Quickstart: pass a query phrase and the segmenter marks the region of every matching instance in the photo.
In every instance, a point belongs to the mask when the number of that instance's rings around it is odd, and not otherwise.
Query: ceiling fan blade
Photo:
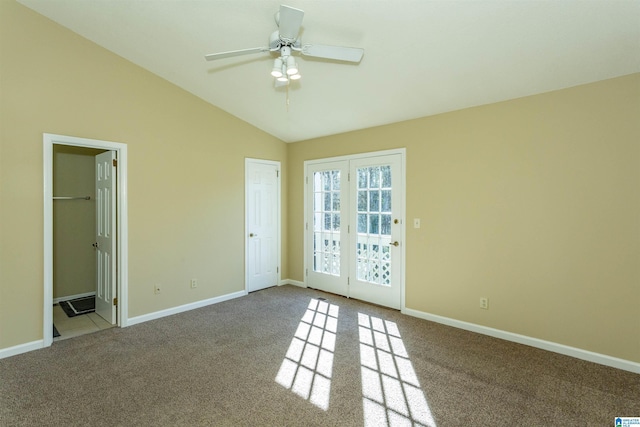
[[[343,61],[359,63],[363,57],[364,49],[360,48],[345,47],[324,45],[303,45],[301,51],[303,55],[314,57]]]
[[[294,42],[298,37],[298,35],[305,11],[281,4],[279,14],[279,34],[282,41]]]
[[[263,47],[254,48],[239,50],[218,53],[205,55],[205,60],[210,61],[225,58],[250,54],[269,51],[269,48]]]

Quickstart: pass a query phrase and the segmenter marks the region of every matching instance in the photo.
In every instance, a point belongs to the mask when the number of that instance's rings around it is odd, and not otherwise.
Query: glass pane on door
[[[341,217],[340,208],[341,204],[340,195],[340,170],[326,170],[313,173],[313,271],[329,275],[340,276],[340,225]]]
[[[392,192],[391,171],[390,165],[357,168],[357,232],[356,247],[357,279],[366,282],[386,286],[391,286],[391,256],[390,252],[391,232],[391,196]]]

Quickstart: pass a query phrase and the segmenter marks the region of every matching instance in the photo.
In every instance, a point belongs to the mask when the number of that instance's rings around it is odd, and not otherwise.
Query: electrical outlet
[[[192,289],[197,288],[197,279],[191,279],[190,284],[190,286]]]
[[[154,287],[154,292],[155,294],[159,294],[161,293],[161,289],[160,284],[155,284]]]
[[[481,298],[480,299],[480,308],[488,310],[489,307],[488,306],[489,301],[488,298],[484,297],[483,297]]]

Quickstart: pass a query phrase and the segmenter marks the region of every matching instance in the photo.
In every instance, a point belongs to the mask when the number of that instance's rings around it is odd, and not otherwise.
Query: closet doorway
[[[280,251],[281,244],[280,239],[281,216],[280,203],[281,198],[280,175],[280,162],[274,161],[246,158],[245,163],[245,266],[246,288],[247,292],[252,292],[278,285],[280,281],[280,274],[279,267],[281,262]]]
[[[62,339],[117,326],[126,326],[127,286],[126,278],[127,230],[126,207],[126,144],[48,134],[44,134],[44,242],[44,315],[43,330],[45,347],[51,345],[57,332]],[[87,314],[80,314],[86,310],[95,310]],[[82,303],[89,303],[90,307],[83,307]]]

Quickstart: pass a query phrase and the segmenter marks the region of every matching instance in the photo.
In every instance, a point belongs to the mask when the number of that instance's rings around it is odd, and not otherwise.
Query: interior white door
[[[403,265],[404,187],[403,154],[371,154],[338,161],[316,162],[307,165],[306,210],[307,252],[307,286],[326,291],[397,309],[401,308]]]
[[[279,223],[280,219],[279,210],[280,197],[279,182],[280,167],[278,162],[270,162],[255,160],[246,160],[246,245],[247,291],[251,292],[277,285],[279,280]]]
[[[351,162],[351,170],[353,193],[351,208],[355,221],[355,230],[351,234],[352,260],[350,264],[350,297],[397,309],[401,309],[402,256],[402,231],[404,214],[402,160],[400,154],[358,159]]]
[[[116,218],[116,180],[115,151],[107,151],[95,156],[96,186],[96,241],[94,245],[96,249],[97,275],[96,294],[96,313],[111,324],[116,324],[117,308],[115,303],[116,293],[116,240],[115,236]]]
[[[348,295],[348,267],[349,241],[348,237],[349,219],[349,207],[348,162],[340,161],[309,165],[307,172],[307,211],[309,215],[306,223],[307,235],[307,253],[309,257],[307,264],[307,285],[313,288],[346,296]]]

